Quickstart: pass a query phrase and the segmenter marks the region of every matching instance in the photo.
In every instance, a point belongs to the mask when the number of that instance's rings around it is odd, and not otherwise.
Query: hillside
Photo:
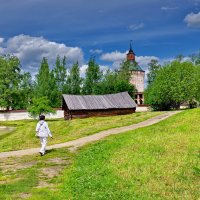
[[[199,188],[200,182],[200,166],[199,161],[200,137],[199,133],[200,127],[199,121],[200,109],[193,109],[184,111],[164,121],[146,128],[142,128],[119,135],[109,137],[96,143],[88,145],[74,152],[70,152],[66,149],[53,150],[43,157],[37,156],[26,156],[18,159],[10,158],[0,160],[0,199],[36,199],[51,200],[75,199],[79,200],[92,199],[113,199],[117,200],[148,199],[196,199],[200,198]]]

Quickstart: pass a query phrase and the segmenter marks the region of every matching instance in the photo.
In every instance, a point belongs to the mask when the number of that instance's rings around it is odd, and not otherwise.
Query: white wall
[[[16,120],[28,119],[32,119],[28,114],[28,112],[9,112],[5,113],[0,113],[0,121]],[[46,118],[51,118],[49,119],[56,118],[64,118],[64,111],[62,110],[57,110],[56,114],[54,115],[46,115]]]
[[[0,121],[18,120],[27,119],[32,119],[28,114],[28,112],[15,112],[17,111],[14,112],[0,113]],[[49,119],[58,118],[64,118],[64,111],[62,110],[57,110],[57,113],[54,115],[46,115],[47,120],[49,117]],[[143,112],[148,111],[148,107],[136,107],[136,112]]]

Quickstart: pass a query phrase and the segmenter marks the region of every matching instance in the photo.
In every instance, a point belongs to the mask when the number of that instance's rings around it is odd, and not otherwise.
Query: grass
[[[100,131],[112,128],[124,126],[137,123],[145,120],[154,116],[161,114],[163,112],[139,112],[134,114],[117,116],[107,117],[96,117],[84,119],[75,119],[70,121],[66,121],[62,119],[48,120],[49,127],[52,132],[54,136],[54,139],[49,141],[48,145],[60,143],[65,142],[79,138],[96,133]],[[37,147],[39,146],[39,140],[33,136],[35,136],[35,128],[37,121],[35,120],[21,120],[17,121],[0,122],[0,126],[11,126],[16,128],[11,134],[4,134],[0,139],[0,152],[7,151]]]
[[[63,191],[67,199],[108,199],[131,200],[136,199],[140,200],[153,199],[200,199],[200,193],[199,189],[200,181],[200,163],[199,165],[200,154],[199,150],[200,144],[200,137],[199,133],[200,127],[199,123],[200,109],[185,111],[155,125],[128,132],[124,134],[110,137],[93,145],[90,145],[82,149],[77,155],[74,163],[72,167],[65,172],[65,181],[63,184]]]
[[[191,110],[187,110],[157,124],[118,135],[108,137],[98,142],[86,146],[75,152],[70,152],[65,149],[53,150],[43,157],[37,155],[21,157],[17,159],[13,158],[0,159],[0,200],[16,200],[14,199],[43,200],[105,200],[109,199],[120,200],[156,200],[187,199],[196,200],[200,198],[199,186],[200,182],[200,137],[199,133],[200,127],[199,121],[200,109],[195,109]],[[50,177],[48,174],[54,174]]]
[[[25,156],[17,159],[13,158],[1,159],[0,162],[0,200],[19,200],[24,199],[41,200],[65,199],[62,194],[59,190],[59,185],[61,185],[62,178],[58,176],[62,176],[62,172],[64,168],[66,169],[70,164],[72,156],[67,150],[63,149],[58,150],[53,150],[47,154],[43,157],[38,155],[30,156]]]

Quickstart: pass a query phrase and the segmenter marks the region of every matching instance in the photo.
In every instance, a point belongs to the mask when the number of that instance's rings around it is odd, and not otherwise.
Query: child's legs
[[[41,153],[45,153],[46,149],[47,139],[46,137],[40,137],[41,147],[40,151]]]

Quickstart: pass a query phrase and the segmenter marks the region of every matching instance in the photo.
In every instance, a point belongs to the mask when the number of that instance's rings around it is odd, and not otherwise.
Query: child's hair
[[[40,115],[39,118],[39,120],[45,120],[45,116],[44,115]]]

